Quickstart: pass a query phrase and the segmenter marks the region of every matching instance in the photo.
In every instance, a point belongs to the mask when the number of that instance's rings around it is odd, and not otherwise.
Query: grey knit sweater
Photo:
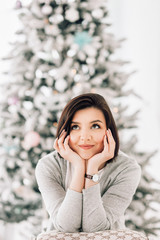
[[[65,182],[67,167],[67,161],[62,158],[54,151],[39,160],[36,169],[36,177],[41,194],[50,217],[50,221],[52,222],[52,226],[49,230],[55,229],[64,232],[93,232],[114,229],[116,230],[125,228],[125,222],[124,215],[127,208],[130,204],[133,196],[140,181],[141,171],[140,167],[135,160],[131,159],[126,155],[120,151],[118,156],[104,167],[104,171],[99,183],[87,189],[83,189],[82,193],[77,192],[69,189],[65,192]]]

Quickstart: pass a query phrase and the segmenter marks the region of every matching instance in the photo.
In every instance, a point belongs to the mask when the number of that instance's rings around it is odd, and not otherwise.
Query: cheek
[[[95,135],[95,139],[97,143],[98,144],[103,144],[104,135],[106,134],[97,134]]]
[[[75,142],[77,138],[76,135],[77,134],[70,133],[70,142]]]
[[[71,134],[70,132],[69,144],[70,148],[76,152],[76,148],[77,138],[75,134]]]

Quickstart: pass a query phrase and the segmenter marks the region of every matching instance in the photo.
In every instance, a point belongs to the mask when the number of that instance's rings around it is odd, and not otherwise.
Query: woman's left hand
[[[97,154],[90,158],[87,162],[87,171],[93,169],[91,170],[98,171],[101,165],[102,165],[106,162],[114,157],[115,148],[116,144],[110,129],[109,128],[106,132],[106,135],[104,137],[104,146],[103,151]]]

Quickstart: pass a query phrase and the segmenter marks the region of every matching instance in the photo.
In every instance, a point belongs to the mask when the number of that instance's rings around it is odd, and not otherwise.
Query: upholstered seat
[[[37,236],[36,240],[148,240],[148,238],[141,233],[135,231],[127,230],[119,230],[117,231],[113,230],[109,230],[107,231],[103,231],[91,233],[82,232],[74,233],[66,233],[54,231],[46,232],[42,233]]]

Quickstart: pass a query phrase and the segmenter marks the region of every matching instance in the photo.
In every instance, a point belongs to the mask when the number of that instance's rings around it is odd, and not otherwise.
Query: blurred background
[[[114,58],[120,59],[130,63],[123,66],[123,71],[130,72],[134,72],[130,76],[123,89],[132,89],[138,97],[129,97],[122,100],[123,104],[129,106],[131,112],[136,111],[136,109],[140,109],[137,122],[138,129],[133,130],[137,137],[136,151],[141,152],[150,152],[158,151],[155,155],[151,156],[151,159],[146,166],[147,171],[157,180],[160,180],[159,170],[160,166],[160,106],[159,108],[160,100],[160,79],[159,81],[160,75],[160,29],[159,25],[160,21],[160,4],[159,0],[150,1],[152,0],[129,0],[109,0],[105,2],[108,10],[108,23],[111,24],[107,32],[112,34],[117,41],[123,39],[121,43],[121,47],[116,49]],[[1,34],[0,43],[0,58],[6,57],[13,48],[13,44],[9,44],[9,42],[14,42],[17,38],[14,33],[21,27],[21,22],[17,16],[17,10],[21,3],[20,1],[6,0],[1,3],[0,16],[0,30]],[[15,235],[15,239],[18,240],[28,239],[27,231],[32,231],[30,226],[34,223],[34,219],[30,220],[30,225],[25,222],[20,220],[19,226],[23,225],[23,230],[26,226],[26,235],[19,234],[19,228],[15,223],[16,218],[8,224],[1,223],[1,231],[0,240],[6,240],[11,239],[11,235]],[[0,63],[0,74],[1,82],[6,81],[3,72],[8,70],[8,68],[13,64],[3,60]],[[58,85],[54,89],[62,94],[63,92]],[[2,89],[1,94],[1,99],[5,97],[5,93]],[[25,145],[24,148],[26,151],[30,151],[30,147]],[[22,1],[26,5],[33,1],[26,1]],[[26,191],[22,197],[26,198]],[[46,1],[38,1],[41,4]],[[79,93],[75,87],[75,92]],[[50,0],[45,2],[49,4]],[[71,3],[76,1],[67,1]],[[6,218],[1,216],[2,220]],[[53,128],[53,136],[55,130]],[[0,88],[3,89],[1,85]],[[42,119],[43,124],[44,119]]]
[[[159,136],[160,132],[160,93],[159,95],[160,87],[160,29],[159,27],[160,17],[159,13],[160,9],[160,2],[156,0],[154,2],[150,0],[134,1],[121,0],[119,1],[113,0],[108,2],[110,16],[110,20],[112,24],[112,30],[116,37],[117,38],[125,38],[126,40],[121,48],[116,52],[120,58],[127,59],[131,62],[131,68],[137,71],[137,72],[131,76],[130,85],[142,98],[140,119],[139,124],[139,128],[137,133],[139,138],[138,147],[143,149],[147,149],[151,150],[155,149],[160,149],[160,140]],[[151,171],[159,178],[160,178],[158,171],[160,164],[160,157],[156,157],[152,162],[152,167]],[[132,106],[136,104],[134,101],[131,105]]]

